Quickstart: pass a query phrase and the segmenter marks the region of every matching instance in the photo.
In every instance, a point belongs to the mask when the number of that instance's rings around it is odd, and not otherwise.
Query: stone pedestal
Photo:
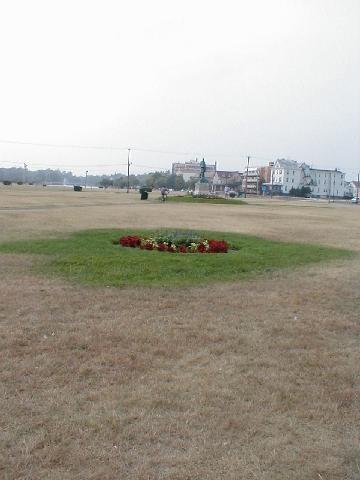
[[[209,187],[209,183],[197,182],[195,184],[194,195],[201,195],[203,194],[208,195],[210,192]]]

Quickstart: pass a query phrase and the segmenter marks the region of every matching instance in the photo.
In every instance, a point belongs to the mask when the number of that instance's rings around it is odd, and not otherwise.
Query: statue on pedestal
[[[200,174],[199,179],[200,183],[208,183],[208,180],[205,178],[206,164],[204,159],[204,157],[200,163]]]

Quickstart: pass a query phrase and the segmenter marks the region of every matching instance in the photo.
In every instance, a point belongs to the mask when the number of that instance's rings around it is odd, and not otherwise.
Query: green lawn
[[[237,199],[214,198],[209,198],[193,197],[190,195],[183,195],[185,196],[177,195],[170,195],[167,197],[167,201],[179,203],[183,202],[186,203],[197,203],[212,204],[243,205],[247,203],[243,200]]]
[[[232,249],[226,254],[182,254],[152,251],[146,251],[113,245],[111,240],[127,234],[150,234],[150,231],[129,230],[88,230],[75,233],[66,238],[22,241],[0,244],[0,252],[23,254],[38,254],[45,255],[45,262],[40,262],[36,268],[39,273],[53,275],[60,275],[73,282],[94,285],[123,287],[128,286],[162,286],[171,287],[237,280],[261,273],[278,269],[294,268],[308,264],[340,258],[346,258],[352,255],[350,251],[310,245],[276,242],[254,237],[230,233],[212,232],[198,232],[206,238],[223,239],[230,243]]]

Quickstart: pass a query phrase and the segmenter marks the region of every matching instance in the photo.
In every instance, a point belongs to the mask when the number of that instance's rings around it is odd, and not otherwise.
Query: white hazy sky
[[[33,169],[49,166],[81,173],[87,169],[91,173],[124,171],[128,146],[132,147],[133,172],[170,168],[172,162],[203,156],[212,164],[216,159],[220,169],[244,169],[247,154],[255,166],[282,157],[289,158],[322,168],[339,168],[346,171],[348,179],[354,178],[360,167],[360,0],[185,0],[174,2],[169,0],[97,1],[85,0],[33,1],[1,0],[0,8],[0,140],[67,145],[98,145],[124,147],[124,150],[83,150],[72,148],[56,148],[0,143],[0,167],[25,162]],[[190,152],[186,155],[142,151],[135,148],[173,152]]]

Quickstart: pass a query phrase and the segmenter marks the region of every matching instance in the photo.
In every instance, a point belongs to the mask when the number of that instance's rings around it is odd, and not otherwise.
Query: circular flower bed
[[[137,248],[145,250],[156,250],[161,252],[180,253],[227,253],[229,246],[227,242],[223,240],[206,239],[202,239],[195,237],[186,237],[176,234],[171,234],[164,235],[160,235],[152,237],[142,237],[134,235],[130,235],[124,236],[119,239],[119,244],[124,247]]]

